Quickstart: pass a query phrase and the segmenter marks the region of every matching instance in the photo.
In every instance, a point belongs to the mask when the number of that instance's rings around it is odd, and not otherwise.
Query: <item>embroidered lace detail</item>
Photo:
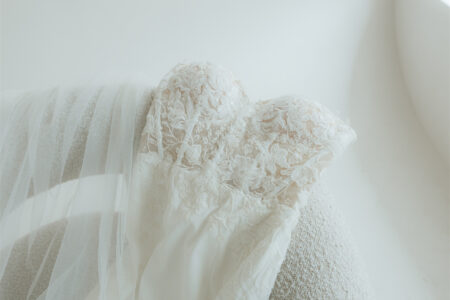
[[[299,193],[308,191],[311,184],[316,180],[324,166],[356,136],[352,129],[332,114],[322,105],[302,100],[295,97],[284,97],[256,103],[249,101],[240,84],[231,73],[210,64],[178,65],[161,83],[153,93],[153,103],[147,118],[147,122],[143,137],[144,152],[158,153],[159,157],[187,169],[195,169],[213,167],[220,182],[256,197],[267,199],[276,199],[292,207],[298,201]]]
[[[257,103],[254,111],[247,121],[247,127],[240,146],[236,148],[232,156],[221,162],[226,165],[223,169],[229,177],[225,176],[232,185],[258,196],[267,198],[277,196],[279,200],[292,206],[297,199],[298,193],[309,190],[310,185],[316,181],[321,171],[326,165],[341,149],[335,146],[354,138],[354,133],[349,127],[335,117],[324,106],[292,97],[283,97]]]
[[[146,127],[144,131],[146,150],[158,152],[161,158],[168,159],[181,164],[186,167],[198,167],[210,160],[216,155],[236,116],[239,107],[249,103],[238,81],[228,72],[218,67],[209,64],[207,65],[178,65],[160,84],[153,94],[153,103],[148,116]]]

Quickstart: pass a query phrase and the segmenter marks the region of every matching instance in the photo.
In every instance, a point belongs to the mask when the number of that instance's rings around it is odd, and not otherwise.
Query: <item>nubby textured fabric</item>
[[[373,298],[373,294],[362,259],[355,244],[333,197],[322,182],[320,182],[314,186],[307,205],[300,210],[298,223],[292,233],[289,247],[269,299],[274,300],[305,299],[309,300],[316,299],[322,299],[326,300],[341,299],[367,300]]]

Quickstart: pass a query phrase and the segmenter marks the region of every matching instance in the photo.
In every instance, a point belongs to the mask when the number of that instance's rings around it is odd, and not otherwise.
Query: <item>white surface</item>
[[[2,0],[1,30],[1,83],[3,89],[31,88],[66,83],[77,83],[106,77],[110,79],[141,76],[156,85],[162,75],[176,63],[185,60],[209,60],[230,68],[243,83],[251,98],[267,98],[289,93],[297,93],[319,101],[349,117],[359,136],[359,142],[329,172],[328,180],[337,202],[352,229],[366,262],[378,299],[445,299],[448,294],[448,256],[449,250],[448,229],[448,168],[429,141],[421,124],[416,118],[400,70],[395,37],[394,4],[389,0],[291,1],[276,4],[272,1],[242,1],[236,2],[200,1],[189,5],[181,1],[77,1],[65,2],[50,0],[37,2],[29,0]]]
[[[450,40],[450,7],[438,0],[398,0],[395,7],[396,27],[397,40],[401,64],[405,81],[417,114],[434,144],[450,165]]]

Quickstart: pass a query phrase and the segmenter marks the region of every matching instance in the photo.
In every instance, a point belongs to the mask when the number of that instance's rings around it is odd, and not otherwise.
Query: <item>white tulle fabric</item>
[[[130,294],[123,285],[129,281],[122,278],[128,274],[119,267],[127,265],[127,249],[126,227],[133,165],[140,140],[140,136],[151,99],[148,88],[126,85],[107,87],[86,87],[40,91],[31,91],[26,93],[2,94],[1,105],[2,117],[0,129],[0,300],[40,299],[84,299],[96,288],[96,299],[107,299],[107,292],[114,283],[123,293],[119,297]],[[112,281],[110,265],[119,266]]]
[[[20,295],[20,299],[268,299],[287,249],[292,231],[298,221],[299,211],[323,168],[355,138],[353,130],[322,106],[291,96],[256,103],[249,100],[238,81],[227,71],[207,63],[176,66],[154,91],[127,86],[71,90],[59,90],[21,95],[2,122],[0,152],[0,299],[11,299],[8,295]],[[52,234],[48,245],[36,247],[39,229],[56,223],[63,222],[62,229]],[[21,266],[29,270],[25,279],[11,276]],[[138,127],[146,118],[145,129]]]
[[[291,233],[298,220],[299,210],[313,184],[326,164],[356,137],[352,129],[334,116],[322,106],[293,97],[286,97],[255,103],[250,102],[236,79],[225,70],[208,64],[178,65],[153,92],[153,99],[142,138],[140,153],[136,164],[137,198],[134,232],[137,247],[133,256],[138,258],[140,282],[138,292],[140,299],[268,299],[289,243]]]

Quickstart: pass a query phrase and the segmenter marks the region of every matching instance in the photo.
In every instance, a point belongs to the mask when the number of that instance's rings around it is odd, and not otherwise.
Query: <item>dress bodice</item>
[[[178,65],[159,85],[152,93],[153,99],[142,136],[140,154],[136,163],[138,188],[135,224],[140,265],[141,279],[139,296],[143,299],[261,299],[268,298],[290,241],[290,235],[298,220],[298,211],[324,166],[354,138],[353,130],[320,105],[293,97],[285,97],[259,102],[250,101],[239,82],[231,73],[210,64]],[[167,282],[178,287],[182,286],[182,290],[172,290]]]
[[[165,78],[154,92],[153,104],[148,115],[143,138],[144,152],[155,152],[163,159],[186,169],[195,169],[212,167],[220,182],[231,187],[261,198],[275,198],[292,206],[295,202],[291,195],[308,191],[310,186],[317,178],[324,166],[354,138],[355,134],[351,128],[319,104],[288,96],[254,103],[249,100],[240,83],[231,73],[219,67],[208,64],[179,65]]]

